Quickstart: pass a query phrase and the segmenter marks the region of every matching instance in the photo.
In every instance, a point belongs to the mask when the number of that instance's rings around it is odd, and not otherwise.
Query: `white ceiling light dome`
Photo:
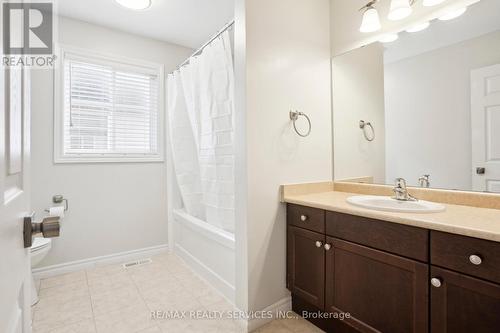
[[[362,23],[360,28],[360,32],[366,33],[373,32],[377,31],[381,29],[381,26],[379,17],[378,12],[374,7],[370,6],[368,6],[363,15]]]
[[[438,18],[440,19],[438,20],[445,21],[451,20],[457,18],[465,13],[467,9],[467,7],[463,7],[463,8],[453,10],[446,14]]]
[[[152,4],[152,0],[115,0],[118,4],[128,9],[137,10],[144,10],[150,8]]]
[[[413,26],[407,29],[406,28],[406,32],[413,33],[422,31],[426,29],[430,26],[430,22],[426,21],[427,22],[420,23]]]
[[[442,3],[447,0],[423,0],[423,6],[428,7],[430,7],[438,5]]]
[[[410,4],[410,0],[392,0],[388,17],[389,20],[397,21],[395,20],[401,20],[407,17],[412,13],[412,9]]]

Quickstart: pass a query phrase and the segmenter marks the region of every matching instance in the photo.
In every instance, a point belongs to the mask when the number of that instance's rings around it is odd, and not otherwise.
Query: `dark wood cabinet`
[[[445,268],[500,284],[500,243],[463,236],[440,232],[432,231],[430,247],[431,249],[431,256],[430,260],[432,265]]]
[[[428,244],[429,234],[428,230],[374,219],[333,212],[326,212],[326,234],[330,236],[377,249],[387,252],[425,262],[428,260]]]
[[[440,268],[436,267],[431,267],[431,277],[438,280],[431,287],[431,332],[436,333],[487,333],[500,332],[500,285],[492,283]]]
[[[323,247],[325,239],[323,234],[318,233],[292,226],[289,225],[287,239],[288,244],[287,251],[287,284],[290,291],[295,295],[302,298],[309,303],[319,308],[323,308],[324,304],[325,252]]]
[[[330,251],[326,251],[326,266],[325,309],[330,312],[349,313],[351,318],[344,320],[348,325],[362,332],[386,332],[397,333],[428,332],[428,265],[416,261],[338,239],[327,237],[325,242],[331,245]]]
[[[319,209],[308,207],[296,205],[291,205],[287,211],[287,224],[325,234],[325,211]]]
[[[340,333],[366,332],[371,333],[418,333],[422,332],[443,333],[500,333],[500,243],[413,227],[361,217],[289,204],[287,212],[287,285],[292,294],[292,309],[297,312],[320,313],[327,316],[307,319],[327,332]]]

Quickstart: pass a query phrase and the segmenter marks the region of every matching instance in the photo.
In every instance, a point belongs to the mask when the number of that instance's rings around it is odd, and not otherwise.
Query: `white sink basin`
[[[353,196],[347,198],[347,202],[353,205],[369,209],[383,211],[401,212],[410,213],[433,213],[445,211],[445,206],[437,203],[419,200],[417,201],[399,201],[390,197],[381,196],[360,195],[362,196]]]

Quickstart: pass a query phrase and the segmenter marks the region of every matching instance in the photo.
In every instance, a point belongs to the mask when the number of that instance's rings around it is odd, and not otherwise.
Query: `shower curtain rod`
[[[189,63],[190,59],[195,56],[202,52],[205,47],[206,47],[213,41],[223,33],[234,25],[235,21],[233,20],[228,23],[204,44],[187,58],[184,62],[177,66],[175,70],[170,73],[172,73]]]

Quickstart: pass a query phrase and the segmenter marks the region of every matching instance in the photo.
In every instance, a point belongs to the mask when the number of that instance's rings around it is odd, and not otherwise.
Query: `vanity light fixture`
[[[386,43],[390,43],[395,41],[399,38],[398,34],[389,34],[382,36],[379,40],[379,42]]]
[[[406,32],[413,33],[422,31],[426,29],[430,26],[430,22],[426,21],[427,22],[420,23],[407,29],[406,28]]]
[[[438,5],[442,3],[447,0],[423,0],[423,6],[428,7],[430,7]]]
[[[440,19],[438,20],[445,21],[451,20],[457,18],[465,13],[467,9],[467,7],[464,7],[457,10],[454,10],[438,18]]]
[[[149,8],[152,4],[152,0],[115,0],[118,4],[128,9],[137,10],[144,10]]]
[[[412,10],[411,5],[412,5],[414,1],[406,0],[393,0],[391,1],[390,10],[388,15],[388,19],[394,21],[401,20],[409,16],[412,12]]]
[[[377,0],[373,0],[359,10],[364,10],[362,21],[359,31],[365,33],[374,32],[380,30],[381,26],[378,11],[372,6],[379,1]]]

